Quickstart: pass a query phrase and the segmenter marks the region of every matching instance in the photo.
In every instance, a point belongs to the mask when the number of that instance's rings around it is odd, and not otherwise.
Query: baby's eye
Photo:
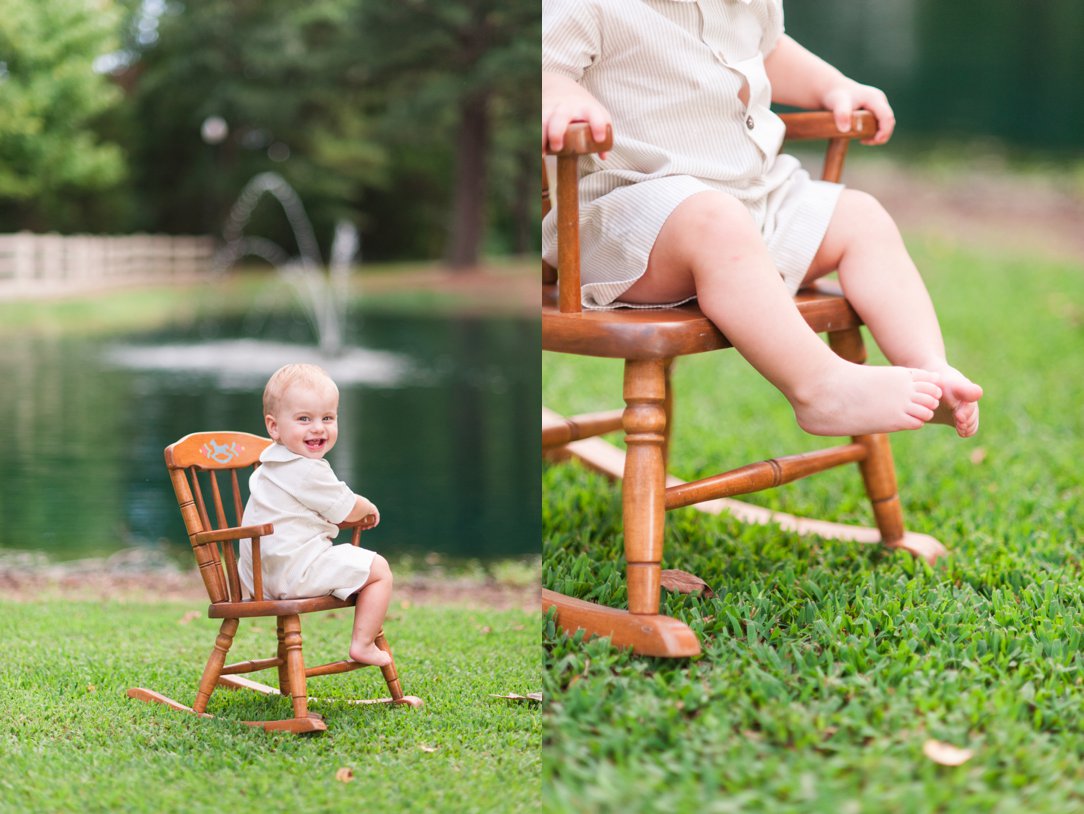
[[[336,418],[335,416],[325,416],[323,419],[325,423],[328,423],[335,422]]]
[[[302,423],[308,423],[311,419],[307,416],[300,416],[297,420]]]

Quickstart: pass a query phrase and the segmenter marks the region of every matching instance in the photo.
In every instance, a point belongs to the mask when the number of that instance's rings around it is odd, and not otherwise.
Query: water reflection
[[[488,558],[538,552],[539,533],[537,412],[539,380],[536,366],[522,361],[537,358],[538,320],[509,318],[459,319],[369,315],[351,343],[364,348],[396,375],[341,381],[341,439],[329,457],[339,476],[380,505],[384,522],[366,541],[389,556],[437,551],[453,557]],[[198,338],[176,330],[122,341],[39,337],[12,338],[0,347],[0,363],[6,380],[0,394],[0,548],[44,550],[59,559],[108,554],[129,545],[150,545],[164,539],[183,557],[188,545],[162,461],[162,448],[188,432],[222,427],[263,433],[260,402],[265,375],[230,376],[197,364],[175,368],[146,364],[150,347],[188,347]],[[274,367],[296,359],[292,345],[268,345],[259,351],[271,354]],[[216,343],[241,340],[242,324],[215,325]],[[287,334],[289,326],[270,325],[269,336]]]

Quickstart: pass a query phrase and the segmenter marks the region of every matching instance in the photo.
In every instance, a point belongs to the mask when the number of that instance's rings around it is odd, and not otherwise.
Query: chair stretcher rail
[[[843,464],[859,462],[867,458],[868,450],[863,444],[851,443],[822,450],[775,458],[741,467],[725,473],[694,481],[668,487],[665,492],[665,508],[669,510],[688,506],[709,500],[747,494],[782,485]]]

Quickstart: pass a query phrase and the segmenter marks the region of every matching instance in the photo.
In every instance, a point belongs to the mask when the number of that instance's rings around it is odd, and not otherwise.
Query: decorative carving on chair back
[[[246,478],[259,462],[261,452],[273,442],[269,439],[247,433],[227,432],[190,434],[165,449],[165,458],[182,516],[202,578],[212,603],[242,599],[233,542],[201,541],[200,535],[216,530],[240,525],[244,509],[239,472]],[[208,507],[207,494],[214,513],[213,520]],[[233,512],[232,522],[228,515],[228,510]],[[228,495],[223,497],[224,487]]]

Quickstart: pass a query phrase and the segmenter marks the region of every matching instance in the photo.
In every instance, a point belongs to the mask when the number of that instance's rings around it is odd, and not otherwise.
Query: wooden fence
[[[144,235],[104,236],[20,233],[0,235],[0,299],[55,295],[142,283],[177,281],[196,278],[211,273],[216,241],[212,237],[196,236]]]

